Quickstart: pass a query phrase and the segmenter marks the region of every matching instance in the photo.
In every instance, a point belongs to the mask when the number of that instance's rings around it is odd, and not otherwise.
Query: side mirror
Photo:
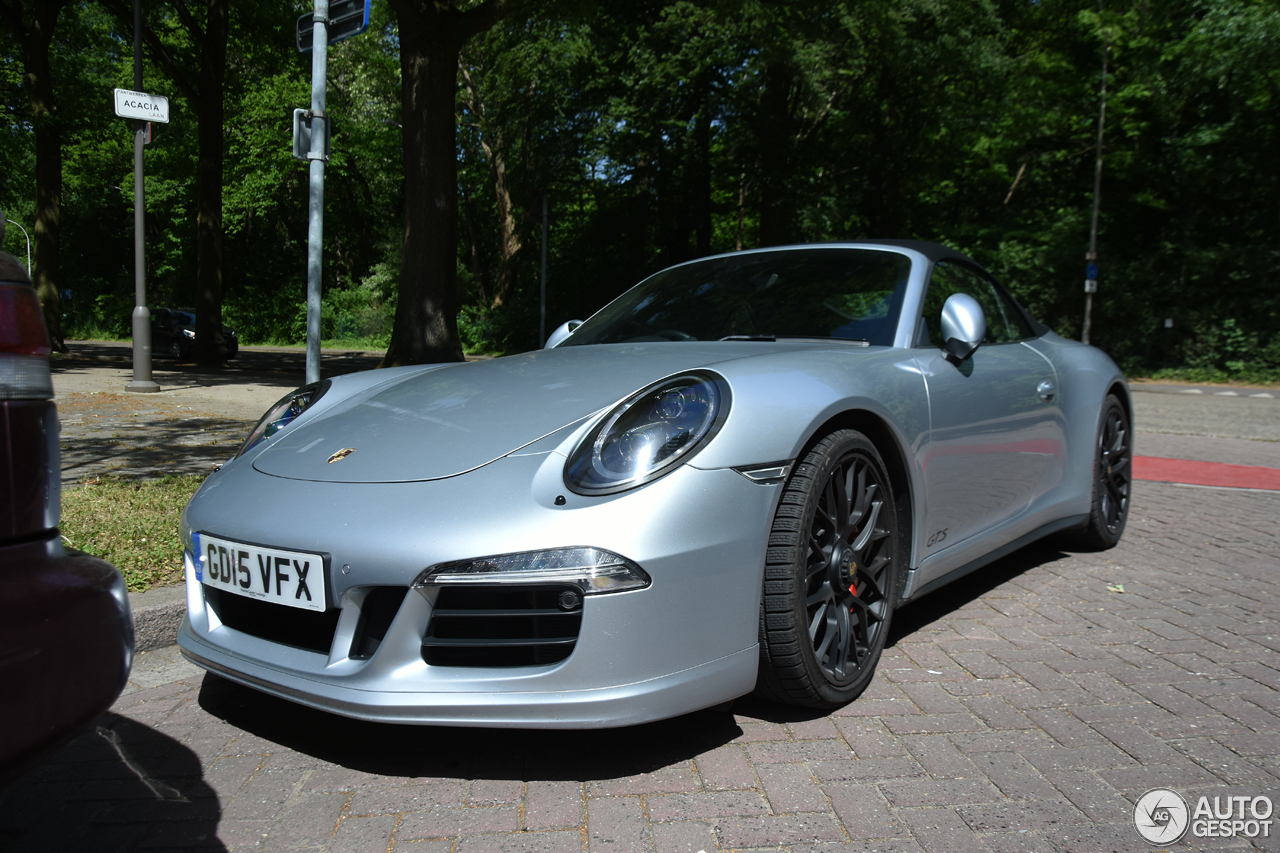
[[[576,328],[582,325],[583,321],[579,320],[571,320],[564,323],[555,329],[548,338],[544,346],[544,349],[554,348],[568,338]]]
[[[979,347],[986,332],[985,315],[979,303],[971,296],[961,293],[956,293],[949,297],[944,304],[941,316],[941,335],[944,341],[942,347],[948,359],[956,363],[964,361]]]

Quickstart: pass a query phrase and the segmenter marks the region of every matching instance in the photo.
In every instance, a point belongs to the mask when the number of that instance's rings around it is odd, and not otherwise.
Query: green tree
[[[50,59],[51,49],[60,13],[71,0],[0,0],[0,9],[12,39],[17,41],[22,58],[23,86],[27,95],[34,138],[36,183],[33,276],[54,350],[66,352],[61,320],[59,251],[61,235],[62,165],[62,130]]]

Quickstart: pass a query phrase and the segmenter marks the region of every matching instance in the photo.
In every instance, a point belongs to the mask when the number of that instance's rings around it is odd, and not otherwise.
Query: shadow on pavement
[[[153,373],[163,386],[160,376],[170,374],[201,377],[200,384],[221,384],[244,381],[245,374],[289,374],[292,388],[305,382],[306,351],[291,349],[242,349],[236,358],[228,361],[221,369],[198,367],[194,362],[177,360],[153,354],[152,365]],[[73,341],[68,343],[69,352],[52,358],[54,372],[61,367],[89,363],[128,367],[132,365],[132,351],[129,342],[85,342]],[[321,374],[325,377],[375,368],[381,362],[382,354],[353,351],[321,351]]]
[[[326,713],[263,694],[210,673],[205,675],[199,698],[200,707],[229,724],[296,751],[355,770],[387,776],[517,780],[572,781],[615,778],[656,771],[732,741],[742,733],[732,714],[708,710],[666,721],[612,730],[562,731],[460,728],[369,723]]]
[[[89,470],[132,475],[163,473],[169,471],[200,471],[206,474],[232,457],[252,426],[251,422],[224,418],[164,418],[136,424],[109,424],[111,433],[80,435],[66,445],[62,461],[64,474],[76,479],[81,471]]]
[[[215,792],[202,778],[200,760],[191,749],[145,724],[108,712],[99,717],[91,727],[0,796],[0,847],[6,851],[40,853],[102,851],[140,848],[199,848],[203,850],[225,851],[216,834],[221,812]]]
[[[1030,570],[1066,557],[1062,551],[1055,549],[1051,540],[1031,544],[945,586],[941,594],[934,593],[905,605],[894,614],[886,647],[891,648],[917,631],[958,610],[1005,583]]]

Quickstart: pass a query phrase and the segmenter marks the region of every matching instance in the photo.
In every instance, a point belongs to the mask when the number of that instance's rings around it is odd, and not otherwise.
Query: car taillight
[[[0,283],[0,400],[52,398],[53,391],[48,359],[50,352],[50,345],[36,291],[30,286]]]

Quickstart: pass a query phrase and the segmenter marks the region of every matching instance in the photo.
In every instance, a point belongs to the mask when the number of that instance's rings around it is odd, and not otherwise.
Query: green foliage
[[[1232,380],[1260,381],[1280,368],[1278,92],[1280,81],[1280,8],[1274,0],[1177,0],[1163,4],[1043,0],[795,0],[634,0],[628,3],[544,0],[526,5],[465,46],[458,83],[459,331],[467,351],[497,353],[529,349],[564,320],[584,318],[658,268],[699,256],[782,241],[809,242],[871,237],[935,239],[957,245],[991,267],[1029,308],[1064,336],[1080,335],[1104,52],[1108,90],[1099,236],[1100,289],[1094,301],[1092,339],[1134,371],[1185,370]],[[290,111],[309,104],[309,59],[292,49],[293,2],[234,5],[225,110],[225,319],[246,341],[298,342],[304,337],[308,167],[290,157]],[[326,167],[323,327],[326,340],[381,342],[394,314],[404,239],[398,29],[389,7],[377,0],[370,33],[334,46],[329,59],[328,103],[334,122],[333,157]],[[130,35],[97,4],[75,2],[60,17],[52,58],[64,123],[63,278],[74,294],[67,314],[78,330],[125,334],[132,300],[132,137],[129,123],[110,116],[104,92],[132,84]],[[195,304],[195,137],[194,110],[174,84],[147,63],[147,89],[170,94],[174,117],[147,150],[147,276],[152,305]],[[29,228],[34,205],[33,148],[18,55],[0,49],[0,208]],[[196,56],[167,3],[148,5],[148,20],[187,63]],[[550,199],[546,327],[539,332],[541,196]],[[10,227],[4,249],[24,251],[19,230]],[[0,22],[0,45],[15,43]]]
[[[183,576],[183,549],[178,529],[181,512],[204,480],[204,476],[168,475],[156,480],[143,481],[125,477],[107,476],[93,478],[63,491],[61,531],[68,545],[107,560],[119,568],[131,592],[182,582]]]

